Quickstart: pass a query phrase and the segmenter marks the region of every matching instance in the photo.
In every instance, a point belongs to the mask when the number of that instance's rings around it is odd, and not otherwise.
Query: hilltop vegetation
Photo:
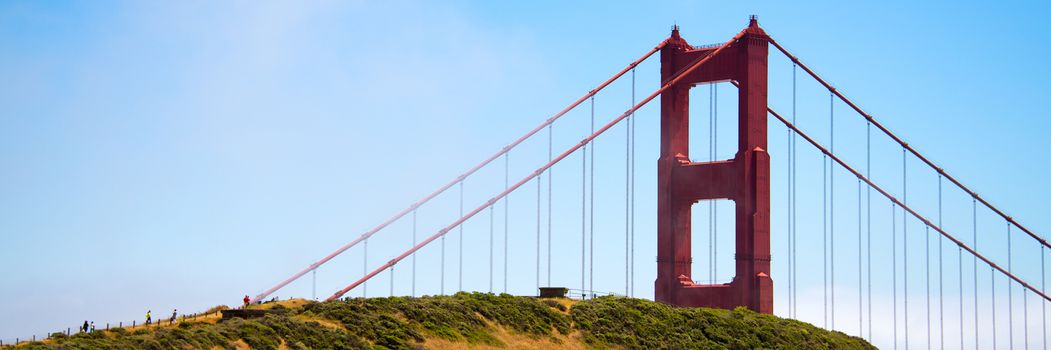
[[[477,293],[459,293],[452,296],[371,298],[324,302],[296,301],[261,305],[266,308],[286,309],[283,314],[271,314],[261,318],[219,321],[215,319],[188,320],[171,327],[142,328],[132,330],[120,329],[68,336],[57,334],[45,341],[21,345],[19,349],[366,349],[520,348],[599,349],[866,349],[875,348],[861,339],[821,329],[805,323],[756,313],[745,309],[729,310],[675,308],[646,300],[606,297],[581,302]]]

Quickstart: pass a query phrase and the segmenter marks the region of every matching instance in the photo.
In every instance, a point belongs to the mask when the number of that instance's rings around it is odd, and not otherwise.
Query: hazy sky
[[[746,25],[749,14],[757,14],[768,33],[928,157],[1038,234],[1051,230],[1044,200],[1051,192],[1046,180],[1051,70],[1043,61],[1051,52],[1047,2],[980,3],[891,1],[856,4],[806,1],[623,3],[505,2],[67,2],[7,1],[0,8],[0,214],[0,340],[39,335],[92,320],[98,325],[141,318],[144,312],[197,311],[219,304],[233,305],[312,263],[456,176],[555,113],[664,39],[674,23],[693,44],[722,43]],[[874,337],[878,346],[891,345],[891,254],[897,254],[899,333],[903,332],[902,274],[909,273],[911,343],[925,345],[923,225],[909,221],[909,267],[902,267],[901,211],[896,214],[897,250],[890,250],[890,203],[872,194]],[[595,290],[624,293],[624,128],[618,125],[596,141]],[[822,325],[820,154],[799,142],[800,319]],[[651,299],[655,269],[655,174],[658,110],[651,104],[637,114],[635,295]],[[835,172],[837,329],[857,335],[858,188],[856,180],[840,169]],[[575,154],[554,169],[554,285],[580,288],[580,156]],[[510,197],[508,293],[533,294],[536,286],[536,184],[531,182]],[[773,178],[773,248],[777,314],[786,314],[785,128],[775,121],[769,123]],[[463,289],[489,291],[489,212],[465,224]],[[799,71],[797,97],[798,124],[828,145],[829,96]],[[865,122],[837,101],[835,146],[855,168],[865,169]],[[359,246],[319,269],[316,292],[321,299],[361,276],[363,255]],[[902,190],[901,151],[873,132],[873,179],[898,195]],[[937,178],[914,159],[908,161],[908,201],[932,220],[937,218]],[[412,223],[403,219],[369,241],[369,270],[408,248]],[[792,67],[783,56],[770,51],[770,106],[788,115],[792,108]],[[958,341],[957,249],[946,244],[944,261],[947,347]],[[1006,223],[978,208],[979,250],[1007,266]],[[972,242],[970,199],[945,183],[944,228]],[[418,236],[431,235],[457,217],[456,188],[419,211]],[[465,182],[465,206],[470,210],[504,187],[502,160]],[[510,177],[514,183],[547,160],[546,131],[510,154]],[[733,87],[719,85],[719,159],[732,157],[736,126]],[[1040,249],[1013,228],[1013,268],[1034,284],[1040,284]],[[436,242],[418,253],[416,294],[440,293],[440,250]],[[693,159],[707,160],[708,85],[693,89]],[[588,104],[555,125],[556,155],[588,134]],[[722,203],[719,212],[719,281],[732,278],[732,203]],[[596,121],[601,125],[630,106],[630,79],[596,97]],[[707,282],[707,205],[695,209],[694,279]],[[495,208],[495,291],[503,291],[503,205]],[[446,240],[445,291],[458,288],[458,235]],[[972,264],[964,256],[965,339],[973,329]],[[637,96],[657,89],[657,62],[654,58],[637,69]],[[989,318],[989,267],[979,264],[982,327]],[[410,264],[395,267],[394,294],[411,294]],[[312,297],[310,275],[275,295]],[[1006,280],[997,276],[998,321],[1007,324]],[[368,296],[390,294],[390,275],[385,272],[368,285]],[[1015,325],[1023,321],[1020,287],[1013,286]],[[1030,334],[1039,334],[1039,311],[1029,312]],[[1037,297],[1030,292],[1027,307],[1038,311]],[[998,341],[1006,346],[1006,325]]]

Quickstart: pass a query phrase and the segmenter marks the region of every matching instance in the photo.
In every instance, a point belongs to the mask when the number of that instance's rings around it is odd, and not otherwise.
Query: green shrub
[[[871,345],[858,338],[828,331],[798,321],[781,319],[776,316],[756,313],[745,308],[726,310],[699,308],[678,308],[654,302],[635,299],[604,297],[579,303],[573,307],[571,314],[576,325],[582,332],[585,342],[595,346],[607,346],[611,345],[633,349],[727,348],[732,349],[778,348],[818,349],[823,348],[852,349],[875,349]]]
[[[133,333],[121,328],[71,336],[53,334],[47,343],[31,343],[26,349],[197,349],[232,348],[235,341],[243,341],[253,349],[276,349],[282,344],[292,349],[415,349],[426,347],[428,337],[472,344],[504,347],[491,325],[497,325],[515,333],[560,344],[564,338],[557,337],[577,331],[589,346],[599,348],[656,349],[713,348],[740,349],[765,348],[812,348],[871,349],[863,340],[835,332],[826,331],[805,323],[753,312],[746,309],[722,310],[699,308],[677,308],[647,300],[607,297],[579,302],[565,313],[566,307],[556,301],[485,293],[458,293],[451,296],[434,296],[415,298],[399,297],[366,299],[358,298],[319,303],[310,303],[260,318],[226,320],[213,324],[201,322],[182,322],[176,327],[153,327],[136,329]],[[342,328],[327,327],[311,318],[340,324]]]

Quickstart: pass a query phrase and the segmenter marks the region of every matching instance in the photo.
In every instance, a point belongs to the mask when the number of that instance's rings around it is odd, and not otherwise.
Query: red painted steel
[[[832,93],[896,142],[938,173],[967,193],[1010,223],[1019,228],[1046,247],[1051,248],[1048,241],[1031,231],[997,208],[980,196],[975,192],[950,175],[897,136],[837,90],[778,43],[774,39],[770,38],[770,43],[792,61],[800,67]]]
[[[701,59],[713,61],[703,68],[684,72],[680,80],[661,95],[661,140],[658,176],[657,278],[655,282],[655,300],[678,306],[730,308],[744,306],[761,313],[773,313],[773,284],[770,274],[770,179],[769,156],[767,152],[767,55],[769,38],[752,17],[748,26],[728,47],[694,49],[680,36],[677,27],[661,51],[661,78],[666,81],[688,63]],[[697,84],[726,80],[740,82],[738,151],[733,159],[710,162],[691,162],[689,156],[689,89]],[[691,247],[691,208],[698,200],[729,199],[736,203],[736,233],[735,276],[730,283],[706,285],[693,283]]]
[[[937,225],[911,208],[888,192],[854,169],[817,142],[775,111],[767,107],[767,111],[778,119],[790,129],[834,161],[898,206],[902,208],[929,227],[935,230],[963,249],[984,262],[994,269],[1015,281],[1046,300],[1051,302],[1051,298],[1039,289],[1027,283],[1015,275],[996,264],[947,232]]]
[[[476,172],[496,159],[502,156],[518,145],[526,140],[593,96],[655,53],[661,49],[664,43],[662,42],[620,71],[559,112],[485,160],[412,205],[391,217],[379,225],[364,233],[354,240],[337,249],[337,250],[311,265],[251,299],[253,303],[263,299],[295,280],[312,271],[321,265],[368,238],[418,208]]]
[[[602,127],[575,145],[502,192],[431,236],[354,282],[327,298],[326,301],[337,299],[349,291],[402,260],[433,241],[439,238],[486,208],[490,206],[542,173],[591,141],[673,86],[677,84],[685,77],[707,62],[718,53],[743,36],[745,32],[741,32],[729,41],[713,50],[711,56],[700,58],[684,68],[681,73],[674,76],[657,90],[625,112]],[[667,40],[657,47],[662,47],[668,43]]]

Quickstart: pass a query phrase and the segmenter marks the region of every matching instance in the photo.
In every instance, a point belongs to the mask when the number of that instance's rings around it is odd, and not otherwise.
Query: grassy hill
[[[287,310],[282,314],[246,320],[236,319],[221,321],[214,317],[183,321],[174,326],[113,330],[69,336],[57,334],[42,342],[24,344],[17,349],[495,349],[757,349],[874,349],[862,339],[824,330],[805,323],[756,313],[745,309],[729,310],[676,308],[646,300],[608,297],[579,302],[562,299],[543,299],[479,293],[460,293],[452,296],[374,298],[327,302],[295,300],[255,306]]]

